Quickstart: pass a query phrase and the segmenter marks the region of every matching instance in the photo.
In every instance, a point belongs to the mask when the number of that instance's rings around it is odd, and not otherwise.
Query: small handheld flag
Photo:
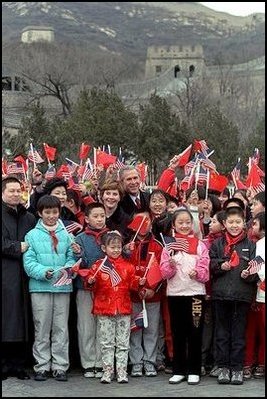
[[[262,258],[262,257],[258,255],[248,263],[248,268],[245,270],[249,271],[249,275],[258,273],[261,268],[261,267],[265,262]]]
[[[53,286],[57,287],[65,285],[68,285],[72,283],[72,270],[71,272],[70,268],[66,268],[68,269],[62,269],[61,271],[61,275],[55,283],[53,283]]]

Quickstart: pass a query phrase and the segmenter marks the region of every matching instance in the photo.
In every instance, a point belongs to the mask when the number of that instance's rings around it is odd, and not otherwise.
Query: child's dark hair
[[[167,204],[167,205],[171,202],[175,203],[178,207],[180,203],[179,199],[167,193],[166,192]]]
[[[233,205],[233,207],[231,206],[230,208],[226,208],[225,211],[225,221],[229,216],[236,215],[237,215],[244,219],[245,217],[244,211],[238,206],[234,207]]]
[[[85,212],[84,210],[86,216],[90,216],[89,215],[93,209],[100,208],[102,208],[105,212],[105,208],[103,204],[99,202],[93,202],[86,205],[85,210]]]
[[[172,225],[172,214],[168,213],[169,212],[165,212],[153,220],[152,225],[152,232],[155,238],[161,242],[162,242],[161,234],[164,236],[169,235],[171,231]]]
[[[265,231],[265,212],[259,212],[253,219],[253,221],[258,220],[259,222],[260,231]]]
[[[160,194],[161,195],[165,198],[167,204],[167,202],[168,198],[166,192],[160,189],[157,188],[153,190],[149,195],[149,203],[151,199],[151,198],[155,196],[154,195]]]
[[[222,211],[216,212],[214,216],[216,216],[217,219],[220,224],[223,225],[224,220],[225,222],[226,216],[226,211],[224,210],[220,210]]]
[[[101,244],[105,246],[109,245],[112,241],[114,241],[118,240],[122,242],[123,242],[123,239],[121,235],[118,231],[110,231],[106,233],[101,237]]]
[[[265,207],[265,190],[264,192],[260,192],[258,193],[254,196],[252,201],[259,201],[262,205],[263,206]]]
[[[58,208],[59,212],[61,212],[61,203],[58,197],[51,195],[44,195],[38,200],[37,205],[37,211],[41,213],[42,213],[43,210],[46,209]]]
[[[245,208],[245,205],[243,201],[239,198],[233,198],[235,197],[231,198],[230,198],[224,202],[223,207],[224,210],[234,207],[234,208],[238,207],[242,209],[244,212]],[[230,207],[228,206],[230,203],[234,203]]]
[[[221,203],[217,196],[213,194],[209,194],[208,197],[208,198],[211,202],[212,206],[211,216],[213,216],[218,212],[221,210]]]
[[[79,208],[81,204],[81,200],[78,192],[72,189],[68,189],[67,192],[67,201],[69,201],[73,200],[76,207]]]
[[[197,192],[199,200],[204,200],[206,196],[206,191],[204,187],[197,187],[197,190],[193,187],[189,188],[186,192],[186,201],[188,200],[192,192],[194,191],[198,191]]]
[[[55,177],[47,181],[44,187],[44,190],[45,194],[50,194],[54,188],[55,189],[57,187],[64,187],[66,190],[67,191],[68,184],[63,178]]]
[[[183,212],[187,213],[190,217],[190,218],[193,223],[193,217],[190,211],[184,207],[182,207],[178,209],[173,213],[172,218],[172,224],[174,224],[177,217],[177,216]]]

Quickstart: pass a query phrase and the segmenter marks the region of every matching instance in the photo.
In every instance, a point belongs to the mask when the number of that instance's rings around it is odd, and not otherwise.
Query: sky
[[[265,2],[200,2],[200,4],[204,5],[214,10],[219,11],[226,12],[233,15],[240,16],[246,16],[256,12],[265,13]]]

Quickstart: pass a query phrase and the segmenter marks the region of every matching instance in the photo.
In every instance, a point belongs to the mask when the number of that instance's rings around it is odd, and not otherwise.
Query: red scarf
[[[175,244],[176,246],[175,251],[181,251],[185,252],[189,254],[197,254],[197,249],[199,241],[199,239],[198,238],[194,236],[193,232],[189,233],[189,235],[184,235],[176,232],[175,234],[175,238],[176,242]]]
[[[242,241],[246,236],[246,235],[245,231],[242,231],[241,233],[234,237],[231,235],[226,231],[225,233],[226,243],[227,243],[224,249],[225,256],[226,255],[230,255],[230,257],[232,253],[236,244]]]
[[[58,253],[57,251],[58,239],[55,233],[55,231],[48,231],[52,240],[53,248],[56,253]]]
[[[87,226],[85,230],[85,233],[88,235],[94,236],[95,239],[98,244],[101,244],[101,238],[105,233],[109,231],[109,229],[105,227],[99,230],[100,229],[93,229]]]

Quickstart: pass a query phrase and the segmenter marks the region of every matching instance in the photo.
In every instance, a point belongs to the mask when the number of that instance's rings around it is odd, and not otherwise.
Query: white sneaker
[[[95,372],[94,367],[90,367],[92,368],[88,368],[84,370],[84,372],[83,376],[86,378],[94,378],[95,376]]]
[[[174,375],[169,379],[169,383],[172,384],[178,384],[185,380],[185,376],[183,375]]]
[[[189,374],[188,377],[187,381],[189,385],[195,385],[199,383],[200,382],[200,378],[199,375]]]

